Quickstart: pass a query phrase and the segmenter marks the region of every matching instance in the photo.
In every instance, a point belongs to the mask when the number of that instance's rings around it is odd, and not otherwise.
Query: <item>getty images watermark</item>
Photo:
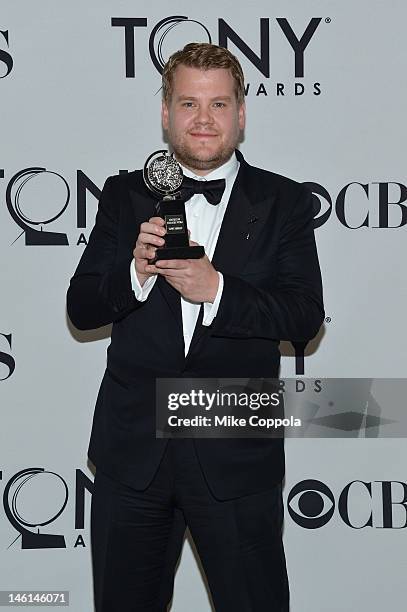
[[[223,391],[218,389],[212,393],[201,389],[192,389],[188,392],[170,392],[168,396],[168,411],[178,411],[182,408],[187,408],[188,412],[195,408],[197,411],[214,412],[211,416],[207,414],[191,414],[187,416],[176,414],[168,415],[167,422],[169,427],[181,430],[185,428],[201,429],[206,428],[218,430],[222,433],[232,430],[243,428],[247,433],[250,429],[259,430],[264,428],[278,430],[284,427],[301,427],[301,419],[292,417],[284,418],[280,409],[282,401],[282,395],[277,391],[273,392]],[[249,414],[264,408],[268,414],[273,409],[277,411],[279,416],[262,416],[258,414]],[[247,409],[247,416],[242,414],[242,408]],[[229,412],[233,407],[233,413]]]
[[[171,379],[156,379],[156,437],[161,438],[192,437],[217,438],[346,437],[374,438],[379,437],[407,437],[407,411],[404,406],[407,395],[407,379],[401,379],[264,379],[200,379],[175,378]]]

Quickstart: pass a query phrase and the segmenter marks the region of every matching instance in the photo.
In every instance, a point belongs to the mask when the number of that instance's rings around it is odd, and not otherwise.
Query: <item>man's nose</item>
[[[199,123],[205,124],[213,122],[213,118],[210,107],[205,106],[201,104],[198,108],[197,112],[196,119]]]

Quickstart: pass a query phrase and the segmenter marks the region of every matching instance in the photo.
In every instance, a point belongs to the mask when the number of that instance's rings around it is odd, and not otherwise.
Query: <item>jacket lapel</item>
[[[248,259],[255,242],[256,237],[260,232],[266,220],[266,214],[270,206],[270,198],[266,199],[257,193],[257,189],[250,179],[250,168],[247,163],[242,160],[240,169],[234,185],[223,221],[212,261],[214,267],[222,272],[233,274],[238,274]]]

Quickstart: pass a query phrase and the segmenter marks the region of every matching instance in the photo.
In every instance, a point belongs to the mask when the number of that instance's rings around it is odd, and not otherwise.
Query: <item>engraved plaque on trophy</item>
[[[161,198],[156,205],[157,214],[164,219],[166,231],[164,246],[156,248],[156,255],[149,263],[154,263],[160,259],[197,259],[203,257],[205,253],[203,246],[190,246],[189,242],[185,208],[185,201],[180,190],[183,179],[182,169],[174,157],[165,150],[159,150],[149,156],[144,166],[143,175],[146,186],[156,195]]]

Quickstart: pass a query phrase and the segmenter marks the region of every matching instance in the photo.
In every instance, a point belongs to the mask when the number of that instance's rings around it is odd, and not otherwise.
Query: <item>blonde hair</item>
[[[173,81],[176,68],[180,65],[197,68],[202,70],[217,69],[223,68],[228,69],[235,82],[235,93],[237,101],[239,105],[243,103],[245,98],[244,81],[244,75],[240,64],[236,57],[227,49],[219,46],[208,43],[189,43],[183,49],[178,51],[171,55],[164,67],[162,78],[162,94],[164,101],[168,103],[171,98],[173,87]]]

